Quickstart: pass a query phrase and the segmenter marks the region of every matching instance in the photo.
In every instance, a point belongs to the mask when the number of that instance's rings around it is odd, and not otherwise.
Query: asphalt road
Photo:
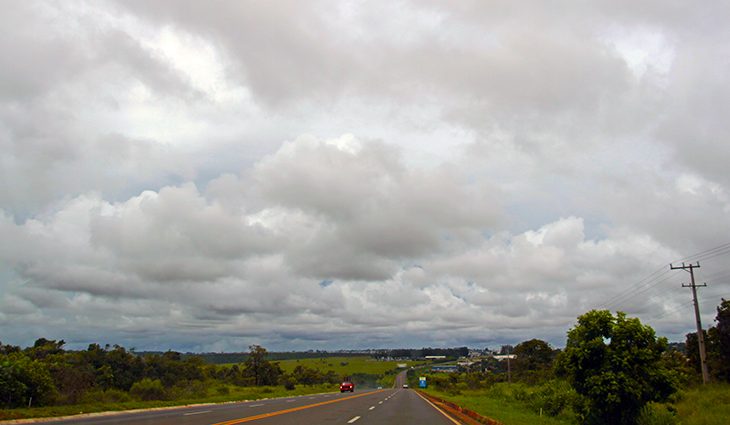
[[[140,425],[144,424],[225,425],[233,425],[243,423],[262,425],[354,424],[361,425],[386,424],[451,425],[460,423],[447,417],[420,396],[414,390],[401,388],[405,378],[403,373],[396,378],[396,388],[377,390],[357,390],[353,393],[333,393],[256,401],[192,407],[101,416],[45,422],[47,424],[77,424],[81,425],[102,424],[106,425],[125,424]]]

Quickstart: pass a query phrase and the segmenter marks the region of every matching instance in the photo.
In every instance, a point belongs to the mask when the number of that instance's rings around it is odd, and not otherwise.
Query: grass
[[[162,407],[183,406],[191,404],[221,403],[226,402],[263,399],[268,398],[289,397],[293,396],[337,391],[337,387],[327,384],[311,386],[298,386],[293,390],[285,390],[282,386],[270,387],[251,387],[225,386],[229,394],[218,394],[192,399],[148,401],[109,402],[30,408],[6,409],[0,410],[0,420],[77,415],[75,414],[157,408]],[[223,386],[217,386],[211,393],[218,392],[214,390]]]
[[[487,389],[471,390],[461,390],[459,394],[452,394],[429,388],[424,391],[442,399],[450,401],[482,415],[499,421],[506,425],[570,425],[575,424],[573,417],[565,414],[555,417],[540,414],[532,410],[524,403],[513,399],[512,390],[519,387],[514,384],[501,383]],[[520,390],[524,390],[523,386],[519,385]]]
[[[462,389],[456,394],[429,388],[425,391],[439,398],[447,400],[501,422],[506,425],[561,425],[576,424],[577,420],[568,410],[555,417],[541,416],[525,403],[518,400],[521,392],[530,391],[532,387],[516,384],[498,383],[487,389],[471,390]],[[657,425],[707,425],[730,424],[730,383],[714,383],[706,386],[697,386],[680,392],[675,395],[672,402],[664,403],[652,403],[649,407],[653,414],[640,420],[640,424]]]
[[[679,400],[668,407],[675,409],[679,420],[682,425],[707,425],[726,424],[730,423],[730,384],[724,383],[714,383],[703,386],[701,385],[679,393]]]
[[[406,364],[408,367],[423,364],[423,361],[380,361],[368,356],[358,356],[356,357],[328,357],[301,359],[283,360],[276,360],[275,362],[279,363],[284,372],[289,373],[293,371],[296,366],[300,365],[326,372],[330,370],[334,371],[336,374],[344,376],[351,375],[358,373],[369,374],[382,374],[397,369],[399,364]],[[234,364],[219,365],[229,367]]]

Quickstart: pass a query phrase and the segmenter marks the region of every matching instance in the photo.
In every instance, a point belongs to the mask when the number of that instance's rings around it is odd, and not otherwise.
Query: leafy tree
[[[602,424],[623,425],[634,424],[643,406],[652,401],[663,401],[676,390],[676,379],[673,373],[667,370],[660,358],[667,347],[666,338],[656,338],[653,328],[642,324],[637,318],[627,318],[624,313],[618,311],[615,317],[607,310],[598,311],[594,310],[579,317],[577,325],[569,331],[566,347],[558,360],[558,372],[566,376],[579,396],[576,405],[577,412],[585,424]]]
[[[717,378],[723,381],[730,382],[730,301],[723,298],[720,305],[717,308],[717,314],[715,320],[717,324],[708,331],[712,347],[710,355],[710,365],[713,371],[713,375]]]
[[[51,404],[57,396],[57,392],[47,366],[40,361],[32,359],[23,353],[18,352],[7,355],[0,355],[0,401],[8,407],[26,406],[30,403],[35,406]]]
[[[707,366],[711,377],[723,381],[730,382],[730,300],[723,299],[717,309],[717,314],[715,319],[716,325],[708,329],[703,331],[705,342]],[[698,375],[701,369],[697,339],[697,333],[693,332],[686,335],[686,343],[687,357],[689,362],[695,370]]]
[[[251,349],[248,357],[244,363],[243,375],[251,379],[253,384],[257,386],[270,385],[276,385],[283,372],[278,363],[272,363],[266,360],[267,350],[259,345],[253,345],[249,347]]]
[[[551,367],[554,356],[554,351],[547,342],[537,339],[533,339],[516,345],[513,352],[516,356],[515,363],[515,370],[519,371],[524,370],[542,370]]]
[[[521,343],[515,346],[513,353],[517,356],[513,361],[513,369],[517,377],[521,380],[526,382],[533,383],[550,378],[552,374],[552,365],[555,355],[554,351],[547,342],[537,339],[533,339]]]

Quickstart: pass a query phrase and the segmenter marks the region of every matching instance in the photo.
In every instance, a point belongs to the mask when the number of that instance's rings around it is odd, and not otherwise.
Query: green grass
[[[399,364],[406,364],[408,367],[424,363],[425,362],[405,361],[380,361],[368,356],[360,357],[331,357],[291,360],[283,360],[278,362],[284,371],[288,373],[294,370],[296,366],[300,365],[326,372],[330,370],[334,371],[336,374],[344,376],[357,373],[374,374],[383,374],[397,368]]]
[[[193,399],[189,399],[158,401],[145,401],[113,402],[43,407],[34,408],[6,409],[0,410],[0,420],[64,416],[88,413],[156,408],[161,407],[182,406],[192,404],[219,403],[235,401],[252,400],[267,398],[274,398],[319,393],[334,392],[338,390],[336,386],[324,384],[312,386],[298,386],[293,390],[285,390],[282,386],[270,387],[249,387],[227,386],[229,393],[212,395]],[[209,393],[215,393],[219,385],[210,389]]]
[[[695,387],[679,394],[679,399],[673,406],[682,425],[705,425],[730,424],[730,384],[724,383],[714,383],[708,385]]]
[[[292,372],[296,366],[300,365],[326,372],[330,370],[334,371],[336,374],[344,376],[360,373],[369,374],[382,374],[397,369],[399,364],[405,364],[409,367],[430,363],[425,361],[380,361],[368,356],[358,356],[354,357],[328,357],[301,359],[279,360],[272,361],[279,364],[286,374]],[[232,367],[234,363],[215,365],[219,367]]]
[[[496,384],[491,389],[463,390],[458,394],[451,394],[428,388],[426,392],[442,399],[450,401],[482,415],[499,421],[506,425],[571,425],[575,424],[574,418],[567,416],[550,417],[546,415],[540,416],[539,412],[535,412],[522,402],[517,401],[512,398],[512,386],[508,384]]]

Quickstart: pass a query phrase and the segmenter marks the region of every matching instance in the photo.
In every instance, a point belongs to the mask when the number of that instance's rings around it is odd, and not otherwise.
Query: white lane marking
[[[297,400],[288,400],[285,402],[290,403],[294,402]]]
[[[355,422],[361,418],[360,416],[355,416],[357,417],[354,417],[347,422],[349,424],[351,424]]]
[[[330,395],[325,395],[322,397],[330,397]]]
[[[368,409],[370,410],[374,410],[375,408],[375,406],[372,406]]]
[[[418,392],[416,392],[416,394],[430,405],[453,423],[457,425],[459,425],[459,422],[458,422],[441,409],[435,405],[430,401]]]
[[[263,406],[266,404],[261,403],[263,404],[255,404],[249,405],[250,408]]]
[[[310,401],[312,399],[315,399],[315,397],[309,397]]]
[[[382,401],[381,401],[377,404],[381,404],[384,402]]]
[[[184,416],[194,415],[208,413],[212,412],[209,410],[205,410],[207,411],[200,411],[188,413],[185,413]]]

